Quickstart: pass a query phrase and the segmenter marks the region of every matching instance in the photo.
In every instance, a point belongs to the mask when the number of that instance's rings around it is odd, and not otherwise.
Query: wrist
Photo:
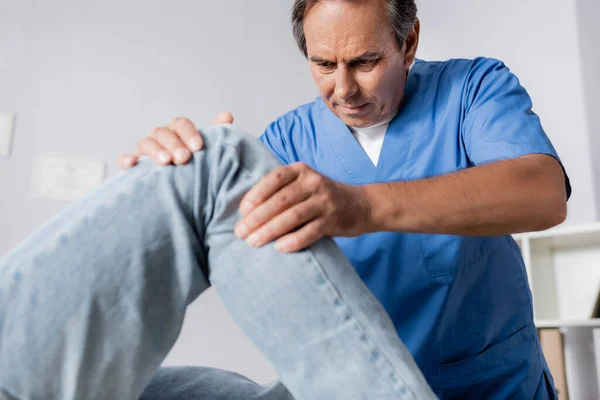
[[[369,232],[407,232],[412,230],[408,219],[406,210],[409,206],[406,200],[410,198],[408,195],[406,182],[373,184],[364,186],[364,190],[369,208],[368,228]]]
[[[386,206],[385,202],[382,202],[382,197],[381,190],[377,186],[379,185],[366,185],[364,186],[359,186],[360,190],[362,191],[363,201],[365,205],[364,218],[365,223],[364,226],[364,233],[370,233],[384,231],[386,230],[386,220],[385,216],[386,212]]]

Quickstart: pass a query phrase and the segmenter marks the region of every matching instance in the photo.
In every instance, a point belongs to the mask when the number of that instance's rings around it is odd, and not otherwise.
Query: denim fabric
[[[271,362],[289,393],[280,389],[271,399],[323,400],[338,399],[429,399],[435,397],[385,312],[331,239],[324,239],[308,249],[294,254],[282,254],[271,244],[255,250],[233,235],[233,226],[239,219],[238,206],[241,198],[262,176],[280,165],[259,141],[227,124],[205,130],[206,150],[196,153],[192,162],[184,166],[161,167],[143,159],[139,166],[111,178],[96,191],[65,209],[0,261],[0,392],[8,399],[138,399],[180,334],[186,306],[212,284],[235,321]],[[229,378],[222,383],[243,386],[246,381]],[[194,393],[197,397],[211,399],[210,394]]]
[[[162,367],[154,376],[139,400],[195,400],[199,399],[216,400],[294,400],[293,397],[281,382],[276,382],[270,385],[260,385],[239,374],[233,372],[215,368],[199,367]]]

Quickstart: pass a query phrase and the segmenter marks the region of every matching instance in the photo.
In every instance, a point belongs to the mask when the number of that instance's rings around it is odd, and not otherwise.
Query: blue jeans
[[[205,130],[206,149],[194,155],[193,161],[184,166],[160,167],[145,159],[136,167],[110,179],[96,191],[65,209],[0,261],[0,399],[138,399],[143,391],[146,398],[165,398],[179,390],[177,398],[239,399],[432,399],[434,395],[407,349],[400,341],[390,319],[331,239],[324,239],[304,251],[293,254],[279,253],[271,244],[255,250],[233,235],[240,199],[262,176],[280,165],[258,140],[227,125]],[[212,284],[232,317],[272,364],[283,383],[264,388],[234,374],[216,370],[202,370],[208,384],[193,384],[183,375],[157,370],[179,335],[186,307]],[[191,388],[183,392],[184,382]]]

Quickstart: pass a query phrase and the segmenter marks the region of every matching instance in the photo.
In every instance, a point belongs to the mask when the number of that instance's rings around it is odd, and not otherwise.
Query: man
[[[284,165],[266,177],[245,196],[240,206],[244,217],[236,226],[236,234],[257,248],[273,241],[281,252],[294,252],[330,235],[393,319],[399,336],[407,346],[435,392],[440,398],[539,399],[555,397],[553,382],[542,354],[534,325],[530,292],[520,250],[509,234],[550,228],[564,221],[570,186],[555,150],[543,130],[527,92],[503,63],[490,59],[427,62],[416,59],[420,26],[414,1],[406,0],[295,0],[292,26],[300,49],[307,58],[321,97],[275,120],[259,138]],[[178,118],[140,142],[139,155],[148,155],[163,164],[184,164],[192,151],[198,151],[197,132],[190,120]],[[121,161],[124,168],[134,164],[137,156],[125,155]]]

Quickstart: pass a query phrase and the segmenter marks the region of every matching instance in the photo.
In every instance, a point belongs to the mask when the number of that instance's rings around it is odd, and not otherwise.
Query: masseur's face
[[[367,127],[384,120],[397,112],[402,100],[408,70],[414,59],[418,41],[419,23],[400,49],[391,31],[387,13],[386,0],[363,0],[359,1],[325,0],[310,6],[305,17],[305,32],[308,56],[313,77],[319,89],[320,94],[330,110],[347,125],[358,127]]]

